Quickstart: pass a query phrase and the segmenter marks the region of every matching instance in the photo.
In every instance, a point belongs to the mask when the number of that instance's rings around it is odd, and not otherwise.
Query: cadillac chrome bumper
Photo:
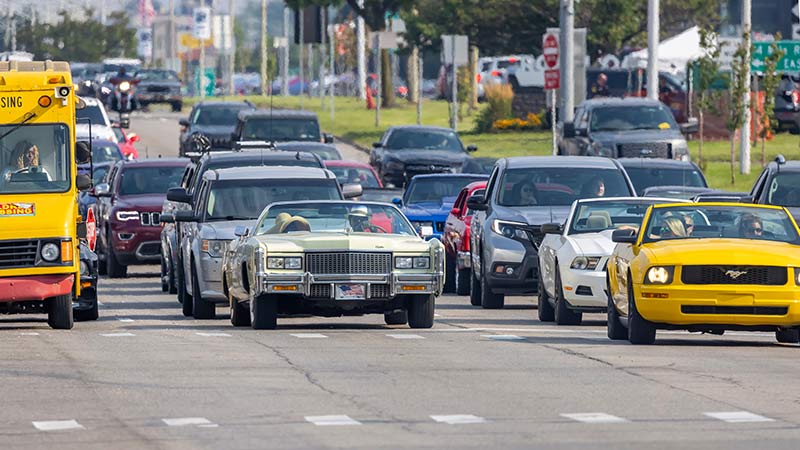
[[[390,298],[404,294],[433,294],[438,296],[441,292],[441,287],[443,280],[443,273],[408,274],[392,273],[383,275],[365,274],[342,274],[324,275],[307,273],[297,274],[275,274],[260,272],[256,274],[256,295],[267,294],[289,294],[296,295],[301,294],[306,297],[310,296],[312,285],[326,284],[330,286],[331,298],[333,298],[334,286],[338,284],[364,284],[367,297],[369,299],[370,286],[374,284],[388,285]]]

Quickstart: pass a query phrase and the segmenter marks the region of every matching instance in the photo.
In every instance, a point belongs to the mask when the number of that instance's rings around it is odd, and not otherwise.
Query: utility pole
[[[267,96],[267,87],[268,89],[267,80],[267,0],[261,0],[261,65],[260,69],[261,81],[261,88],[262,96]]]
[[[203,99],[205,98],[205,89],[204,85],[205,77],[205,40],[203,37],[200,41],[199,73],[198,79],[199,81],[200,98]],[[205,0],[200,0],[200,7],[203,8],[205,7]],[[210,18],[205,19],[210,21]]]
[[[750,98],[751,94],[750,87],[751,80],[750,65],[750,50],[752,38],[751,35],[751,0],[742,0],[742,13],[741,20],[745,52],[744,63],[745,67],[744,100],[744,117],[740,140],[740,173],[745,174],[749,174],[751,169],[750,156],[750,137],[751,123],[752,119],[750,109]]]
[[[359,15],[356,20],[357,32],[357,91],[361,100],[366,100],[366,49],[365,26],[365,20]],[[358,3],[359,7],[364,8],[364,0],[359,0]]]
[[[296,13],[300,16],[298,17],[299,23],[299,32],[300,36],[298,41],[299,45],[299,94],[300,109],[303,110],[304,96],[304,45],[304,11],[302,7],[299,7]]]
[[[560,33],[561,57],[560,61],[561,67],[561,116],[562,122],[573,122],[574,118],[574,8],[574,0],[561,0],[561,16]]]
[[[176,67],[175,62],[177,55],[176,29],[175,22],[175,16],[174,12],[175,6],[174,4],[175,0],[169,0],[169,43],[170,41],[169,56],[170,60],[169,65],[170,68],[179,72],[181,71],[180,67]]]
[[[659,16],[659,0],[648,0],[648,53],[647,76],[647,97],[651,99],[658,100],[659,89],[658,80],[658,51],[660,27]]]
[[[283,63],[281,69],[281,96],[289,96],[288,82],[289,83],[288,79],[290,59],[290,42],[289,38],[290,16],[291,12],[286,6],[284,9],[284,35],[286,42],[282,50],[283,56]]]
[[[335,120],[334,93],[335,85],[332,81],[336,79],[335,64],[334,30],[332,22],[332,15],[330,15],[331,10],[326,10],[330,19],[328,24],[329,56],[329,65],[331,78],[332,82],[329,86],[330,104],[330,109],[331,121]]]
[[[229,85],[228,92],[230,96],[235,95],[234,77],[235,69],[235,64],[236,42],[234,30],[235,24],[235,0],[229,0],[229,35],[230,39],[229,46],[229,59],[228,63],[229,69]]]
[[[423,69],[423,52],[424,51],[420,50],[418,56],[418,61],[417,88],[417,99],[416,108],[417,124],[420,125],[422,124],[422,91]]]
[[[324,7],[319,7],[320,35],[320,43],[318,47],[320,59],[319,68],[319,82],[318,86],[321,105],[321,110],[324,111],[325,107],[325,97],[326,97],[324,89],[325,67],[326,33],[325,24],[326,20],[325,13],[328,10]]]

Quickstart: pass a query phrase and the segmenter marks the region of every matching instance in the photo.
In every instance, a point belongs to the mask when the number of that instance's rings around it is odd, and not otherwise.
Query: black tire
[[[162,292],[168,292],[169,290],[168,278],[167,274],[166,263],[163,257],[161,259],[161,277],[160,275],[161,283],[161,288]]]
[[[48,301],[48,323],[51,328],[56,329],[72,329],[74,325],[72,303],[72,295],[70,294],[50,298]]]
[[[538,300],[537,305],[538,313],[538,317],[541,322],[553,322],[555,319],[555,312],[553,307],[549,300],[549,297],[546,292],[540,274],[538,284]]]
[[[181,111],[183,107],[182,102],[173,102],[175,103],[171,103],[171,108],[172,112],[179,112]]]
[[[183,272],[179,270],[177,291],[178,300],[182,305],[182,312],[185,317],[193,317],[193,301],[192,296],[187,293],[184,277],[180,274]]]
[[[404,310],[404,311],[395,312],[389,313],[384,314],[385,323],[388,325],[404,325],[408,323],[408,312]]]
[[[778,343],[791,343],[795,344],[800,342],[800,332],[796,329],[780,329],[775,332],[775,336]]]
[[[471,268],[467,268],[463,269],[456,269],[456,294],[462,296],[470,294],[470,280],[472,276]]]
[[[193,308],[193,315],[195,319],[204,320],[208,320],[215,319],[215,315],[216,305],[203,299],[201,293],[194,263],[192,261],[191,268],[191,275]]]
[[[636,306],[632,283],[630,281],[630,276],[629,274],[628,289],[629,308],[628,315],[628,339],[631,344],[638,345],[651,345],[655,342],[656,334],[656,329],[654,325],[642,317],[638,312]]]
[[[107,274],[107,265],[105,260],[103,259],[98,258],[98,274],[104,276],[108,275]]]
[[[496,294],[492,292],[487,280],[485,261],[480,264],[482,268],[481,291],[481,306],[485,309],[502,309],[504,306],[504,294]]]
[[[435,306],[435,296],[431,294],[410,295],[407,311],[409,328],[429,328],[433,327]]]
[[[456,267],[455,259],[445,252],[445,280],[443,288],[443,293],[454,293],[456,289],[455,277]]]
[[[253,329],[268,329],[273,330],[277,328],[277,304],[278,298],[274,295],[261,295],[251,301],[250,311],[251,325]]]
[[[82,310],[74,310],[73,313],[74,321],[82,322],[85,321],[93,321],[99,319],[99,309],[98,302],[96,296],[95,296],[93,304],[91,308]]]
[[[107,273],[110,278],[125,278],[127,275],[127,266],[120,263],[116,257],[113,248],[108,250],[106,257]]]
[[[556,261],[555,286],[555,293],[556,297],[555,302],[555,323],[558,325],[580,325],[582,321],[582,313],[571,310],[568,306],[568,303],[563,292],[563,287],[560,275],[560,270]]]
[[[251,320],[250,313],[245,305],[235,299],[229,291],[228,294],[228,299],[230,306],[230,319],[233,326],[238,327],[251,326]]]
[[[614,340],[626,340],[628,337],[628,330],[621,324],[620,317],[615,304],[611,296],[610,283],[608,283],[607,286],[608,297],[607,302],[607,334],[609,339]]]
[[[173,295],[177,295],[177,285],[175,275],[175,271],[174,266],[171,262],[168,268],[168,287],[169,285],[168,293]]]
[[[470,289],[470,302],[472,306],[481,306],[481,284],[473,271],[470,278],[471,282]]]

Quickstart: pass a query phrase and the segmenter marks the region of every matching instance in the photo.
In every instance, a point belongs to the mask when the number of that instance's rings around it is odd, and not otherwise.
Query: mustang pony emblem
[[[742,276],[742,275],[746,275],[748,272],[746,271],[728,270],[724,272],[727,276],[734,280],[735,280]]]

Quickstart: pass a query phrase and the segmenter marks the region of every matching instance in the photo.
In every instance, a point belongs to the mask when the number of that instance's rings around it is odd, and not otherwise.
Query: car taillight
[[[796,91],[792,91],[791,96],[792,102],[793,104],[797,104],[800,103],[800,92]]]
[[[517,59],[515,58],[509,58],[508,62],[511,64],[515,64],[517,61]]]
[[[480,73],[476,75],[476,79],[477,83],[480,83],[482,78],[481,74]]]
[[[490,72],[493,77],[499,77],[501,76],[499,71],[495,70],[494,70]]]

